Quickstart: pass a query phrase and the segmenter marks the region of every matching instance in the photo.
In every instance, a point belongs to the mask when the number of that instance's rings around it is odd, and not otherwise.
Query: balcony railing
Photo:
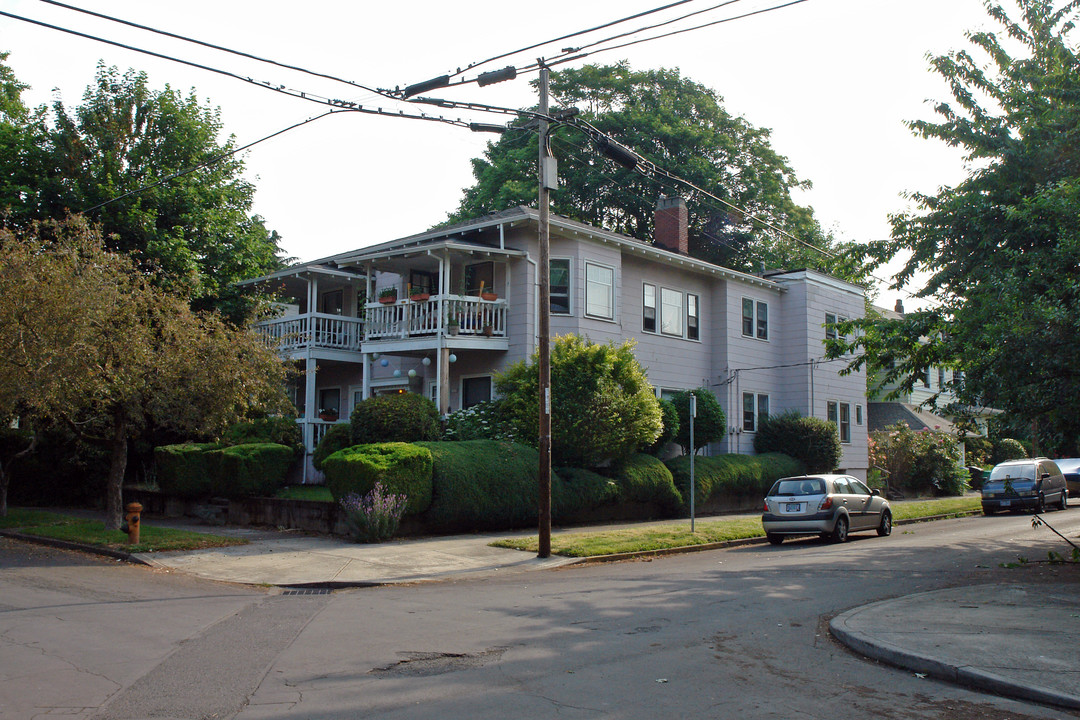
[[[363,335],[363,320],[341,316],[315,313],[278,318],[258,323],[254,328],[269,339],[277,342],[280,349],[287,350],[303,349],[308,347],[317,348],[359,351]]]
[[[505,337],[507,333],[507,304],[505,300],[484,300],[477,297],[453,295],[438,295],[424,301],[403,300],[387,304],[370,302],[365,309],[365,339],[373,340],[403,339],[417,337],[433,336],[441,332],[445,335],[454,335]]]

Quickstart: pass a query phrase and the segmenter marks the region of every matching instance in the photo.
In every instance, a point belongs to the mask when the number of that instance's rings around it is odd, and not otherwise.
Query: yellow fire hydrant
[[[140,540],[140,514],[143,507],[140,503],[132,502],[125,506],[126,513],[125,518],[125,523],[122,528],[128,535],[128,544],[138,544]]]

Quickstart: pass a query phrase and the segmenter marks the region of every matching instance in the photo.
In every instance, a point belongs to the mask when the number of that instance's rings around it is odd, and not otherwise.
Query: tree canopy
[[[215,307],[232,312],[238,310],[233,282],[275,270],[281,266],[279,239],[252,210],[254,187],[242,177],[244,161],[234,154],[235,139],[218,140],[223,128],[218,109],[200,104],[193,90],[185,96],[167,86],[162,90],[152,90],[145,73],[99,65],[94,82],[87,90],[80,105],[71,110],[58,98],[51,107],[28,112],[20,99],[24,86],[3,62],[7,55],[0,56],[0,142],[4,151],[3,170],[10,164],[19,166],[0,181],[0,211],[9,227],[26,228],[30,222],[85,212],[90,220],[100,224],[107,248],[132,254],[144,269],[154,272],[157,284],[188,294],[196,308]]]
[[[937,121],[921,120],[909,123],[915,134],[963,148],[971,171],[963,182],[932,194],[912,193],[917,210],[892,217],[892,238],[871,252],[872,262],[878,266],[897,256],[909,255],[893,287],[909,287],[918,273],[930,278],[917,295],[932,302],[931,308],[894,320],[869,318],[862,323],[865,333],[845,349],[859,349],[856,365],[866,362],[882,370],[886,380],[901,380],[901,390],[910,389],[931,366],[945,366],[960,371],[952,387],[962,402],[1002,409],[1055,432],[1057,442],[1073,446],[1080,435],[1080,368],[1071,349],[1080,333],[1080,59],[1071,37],[1080,0],[1015,0],[1012,14],[996,1],[984,0],[985,9],[1000,29],[966,35],[973,48],[931,57],[931,66],[947,83],[953,99],[936,104]],[[846,350],[834,345],[834,357]]]
[[[661,182],[605,160],[571,124],[556,128],[550,141],[559,163],[560,188],[552,194],[554,212],[648,242],[652,241],[654,209],[661,195],[679,194],[688,197],[691,255],[737,269],[758,271],[762,263],[770,267],[816,267],[857,280],[859,271],[840,256],[831,258],[779,234],[751,218],[757,215],[809,244],[824,249],[839,249],[823,232],[810,209],[799,205],[790,197],[793,189],[808,187],[770,145],[770,132],[726,111],[717,93],[681,75],[677,69],[634,71],[626,62],[604,66],[591,65],[551,72],[552,112],[573,107],[581,109],[581,118],[648,159],[745,211],[739,211],[669,181]],[[464,190],[463,200],[448,221],[454,222],[519,205],[537,204],[537,137],[524,120],[488,147],[483,157],[472,160],[476,184]]]
[[[227,425],[253,413],[286,412],[291,408],[284,393],[285,367],[273,349],[246,328],[236,329],[224,323],[218,314],[192,312],[186,297],[153,286],[129,256],[105,250],[100,234],[79,217],[59,222],[33,223],[26,232],[0,231],[0,423],[7,424],[13,417],[66,422],[81,438],[100,443],[111,455],[106,504],[108,527],[120,526],[120,490],[126,466],[128,441],[150,426],[210,437],[219,435]],[[7,477],[0,477],[0,503],[6,496]]]

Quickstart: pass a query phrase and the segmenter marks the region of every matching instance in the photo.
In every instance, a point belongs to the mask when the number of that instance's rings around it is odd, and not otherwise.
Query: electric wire
[[[157,187],[202,168],[214,164],[263,142],[297,128],[333,114],[339,114],[347,110],[331,110],[297,123],[225,153],[219,154],[191,167],[176,172],[152,184],[129,191],[123,194],[100,203],[82,211],[85,215],[112,203]]]
[[[306,69],[301,67],[279,62],[178,34],[155,28],[83,8],[78,7],[54,0],[38,0],[41,2],[135,28],[143,30],[204,47],[228,53],[321,78],[343,83],[377,95],[391,98],[393,97],[377,89],[336,76]]]
[[[474,68],[508,57],[561,41],[600,30],[645,16],[659,12],[694,1],[695,0],[679,0],[669,4],[613,21],[591,28],[574,32],[563,36],[531,45],[512,51],[503,53],[475,63],[471,63],[463,70],[459,69],[449,77],[454,77]]]
[[[438,122],[468,128],[468,123],[460,119],[452,119],[439,116],[430,116],[423,113],[416,115],[400,110],[396,112],[384,111],[381,107],[374,109],[349,101],[334,99],[308,92],[288,88],[284,85],[277,85],[264,81],[259,81],[225,70],[126,44],[26,17],[0,10],[0,16],[6,17],[113,46],[214,73],[284,95],[323,105],[330,105],[334,107],[359,113],[398,118]]]

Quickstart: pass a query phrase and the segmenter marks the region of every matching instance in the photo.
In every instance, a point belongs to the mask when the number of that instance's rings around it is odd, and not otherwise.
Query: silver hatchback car
[[[782,478],[773,485],[764,501],[762,521],[768,540],[774,544],[780,544],[786,536],[817,534],[838,542],[846,542],[849,532],[875,529],[880,536],[890,535],[892,530],[892,516],[889,502],[876,491],[872,491],[857,478],[845,475],[822,474],[809,476]]]

